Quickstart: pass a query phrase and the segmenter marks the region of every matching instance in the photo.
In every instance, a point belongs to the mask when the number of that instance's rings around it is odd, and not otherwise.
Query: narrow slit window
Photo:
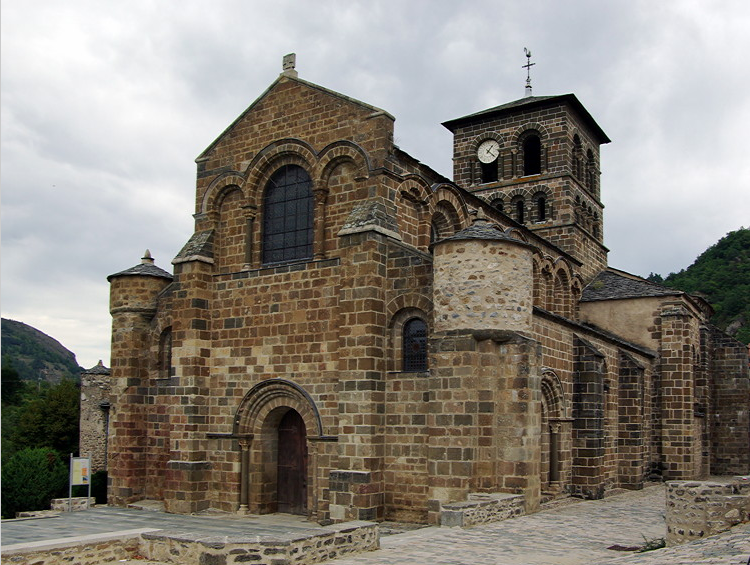
[[[545,196],[540,196],[537,200],[537,219],[540,223],[547,219],[547,205]]]

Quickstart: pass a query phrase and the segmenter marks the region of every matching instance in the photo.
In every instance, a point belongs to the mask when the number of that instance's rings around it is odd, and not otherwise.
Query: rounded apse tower
[[[532,246],[505,233],[497,226],[488,221],[480,209],[472,225],[449,237],[435,243],[433,247],[434,264],[434,321],[435,331],[491,329],[522,332],[530,330],[533,306],[533,279]]]
[[[148,249],[139,265],[106,277],[110,283],[110,312],[112,317],[111,368],[111,395],[113,403],[110,409],[110,434],[108,454],[108,469],[110,484],[108,491],[108,503],[118,505],[123,505],[145,497],[145,477],[146,405],[148,370],[148,354],[151,346],[150,325],[157,309],[157,298],[160,292],[172,282],[174,276],[155,265]]]
[[[173,275],[155,265],[148,249],[139,264],[129,269],[108,276],[107,279],[110,283],[110,313],[114,316],[118,313],[126,312],[147,314],[155,312],[157,295],[173,280]]]

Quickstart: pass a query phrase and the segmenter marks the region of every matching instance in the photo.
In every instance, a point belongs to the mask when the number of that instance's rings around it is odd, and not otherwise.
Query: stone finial
[[[283,56],[282,67],[282,76],[296,77],[299,75],[295,69],[296,65],[296,53],[291,53]]]
[[[154,260],[151,255],[150,250],[146,249],[146,250],[143,257],[142,256],[141,263],[144,264],[154,264]]]
[[[482,207],[469,212],[470,216],[472,216],[472,224],[480,223],[485,222],[483,223],[488,223],[489,221]]]

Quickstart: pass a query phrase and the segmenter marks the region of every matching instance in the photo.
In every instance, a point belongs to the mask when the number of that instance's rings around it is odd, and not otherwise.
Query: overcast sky
[[[385,1],[93,0],[2,0],[1,49],[2,316],[30,324],[62,342],[87,369],[101,359],[108,365],[110,330],[107,275],[136,265],[147,247],[165,270],[193,231],[195,157],[280,74],[282,55],[296,51],[299,77],[390,111],[396,118],[396,144],[449,178],[451,174],[451,134],[439,123],[524,96],[524,46],[533,53],[532,81],[535,95],[575,93],[612,140],[602,151],[602,190],[605,236],[612,266],[640,275],[675,272],[690,265],[697,255],[728,232],[750,224],[750,162],[747,138],[750,126],[750,4],[746,1],[519,1],[395,0]]]

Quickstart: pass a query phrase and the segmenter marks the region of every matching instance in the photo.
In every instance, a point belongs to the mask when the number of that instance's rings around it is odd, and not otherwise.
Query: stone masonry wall
[[[674,545],[710,536],[727,530],[740,523],[750,521],[750,476],[739,476],[722,482],[710,481],[671,481],[667,483],[667,545]]]
[[[83,456],[91,456],[91,472],[107,469],[107,450],[110,392],[110,379],[109,370],[106,374],[92,374],[88,372],[82,372],[81,379],[80,422],[79,443],[79,453]]]
[[[530,329],[532,305],[532,275],[531,252],[527,246],[513,242],[477,240],[461,241],[446,241],[435,247],[434,287],[435,291],[435,331],[444,331],[459,328],[484,329],[497,329],[526,332]]]
[[[710,329],[709,362],[710,379],[713,385],[713,400],[715,415],[711,422],[712,426],[711,433],[711,470],[712,474],[750,474],[750,387],[750,370],[747,347],[712,326]]]

